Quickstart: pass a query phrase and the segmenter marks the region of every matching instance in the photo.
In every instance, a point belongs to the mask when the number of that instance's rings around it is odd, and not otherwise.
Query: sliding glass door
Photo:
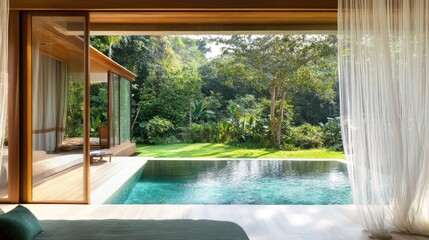
[[[31,42],[31,51],[26,54],[31,57],[31,76],[27,92],[30,96],[27,101],[31,106],[31,145],[31,163],[28,168],[31,173],[31,183],[30,202],[53,202],[84,203],[89,201],[88,190],[88,163],[87,159],[89,148],[89,135],[87,120],[88,105],[87,101],[88,87],[88,61],[87,36],[87,15],[62,16],[58,15],[43,16],[39,15],[30,15],[31,35],[27,42]]]
[[[125,143],[131,142],[131,85],[130,81],[111,72],[111,78],[109,86],[109,92],[110,96],[109,109],[110,114],[109,119],[111,123],[110,128],[110,145],[111,147]]]

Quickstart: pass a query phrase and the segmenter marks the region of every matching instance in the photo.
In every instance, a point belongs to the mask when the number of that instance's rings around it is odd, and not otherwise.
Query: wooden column
[[[8,71],[9,76],[8,83],[8,129],[8,199],[3,199],[9,202],[15,203],[19,202],[20,168],[20,127],[19,123],[20,115],[20,93],[19,95],[20,83],[19,79],[20,77],[20,50],[19,41],[20,35],[19,28],[20,20],[18,11],[10,11],[9,18],[8,63],[9,64]]]

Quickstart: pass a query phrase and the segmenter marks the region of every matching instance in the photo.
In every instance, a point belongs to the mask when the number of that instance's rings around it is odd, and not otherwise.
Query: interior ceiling
[[[199,0],[112,0],[64,0],[60,1],[56,0],[10,0],[10,6],[11,10],[47,10],[62,11],[66,10],[85,11],[255,11],[269,11],[273,10],[286,11],[337,11],[338,0],[209,0],[205,1]]]
[[[38,44],[38,48],[41,53],[55,59],[68,64],[70,71],[83,73],[83,56],[84,42],[79,35],[83,35],[83,26],[83,17],[34,17],[32,23],[32,31],[34,44]],[[129,80],[134,80],[136,75],[104,55],[93,47],[90,47],[90,59],[91,73],[100,73],[105,75],[107,80],[107,71],[113,72]],[[69,31],[68,29],[73,29],[73,31]]]
[[[260,33],[335,33],[336,29],[338,0],[211,0],[207,1],[195,0],[107,0],[101,1],[97,0],[10,0],[10,10],[86,11],[90,13],[91,33],[98,35],[159,35],[182,34],[225,34]]]

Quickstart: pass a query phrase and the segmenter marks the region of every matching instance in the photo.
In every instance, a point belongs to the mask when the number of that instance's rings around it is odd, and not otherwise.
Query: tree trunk
[[[189,116],[189,125],[192,125],[192,100],[190,100]]]
[[[284,107],[286,92],[284,89],[281,89],[281,96],[279,109],[278,124],[277,128],[276,141],[277,147],[280,147],[281,143],[282,125],[284,117]]]
[[[113,40],[110,40],[109,44],[108,55],[109,58],[112,59],[112,54]]]
[[[277,139],[280,139],[279,134],[279,129],[278,118],[276,115],[277,92],[278,90],[276,86],[272,86],[270,90],[271,98],[270,116],[271,134],[272,139],[273,143],[276,148],[279,148],[280,144],[280,141]]]
[[[131,126],[131,129],[134,129],[134,126],[137,120],[141,109],[141,105],[138,106],[140,107],[138,107],[136,115],[133,122]]]
[[[270,115],[271,131],[271,135],[274,146],[274,147],[279,148],[281,144],[282,124],[284,117],[283,118],[284,112],[286,89],[284,88],[276,87],[272,86],[270,89],[271,99]],[[278,111],[276,111],[277,109],[277,95],[280,94],[280,102]]]

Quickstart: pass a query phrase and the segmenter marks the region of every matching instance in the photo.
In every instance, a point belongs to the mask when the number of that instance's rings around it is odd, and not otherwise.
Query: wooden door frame
[[[90,181],[89,160],[90,143],[89,139],[90,129],[89,121],[90,117],[90,103],[89,92],[90,88],[89,49],[89,12],[51,12],[29,11],[22,13],[22,39],[22,69],[22,100],[23,106],[21,124],[22,129],[21,144],[22,153],[21,158],[20,195],[19,202],[30,203],[66,203],[88,204],[90,201]],[[85,18],[84,36],[84,127],[83,167],[84,171],[83,180],[84,178],[83,201],[34,201],[32,194],[33,189],[32,172],[32,95],[32,16],[80,16]]]
[[[240,13],[257,13],[255,18],[249,18],[246,23],[235,24],[233,19],[229,24],[219,24],[213,23],[208,27],[214,30],[224,29],[237,30],[269,30],[274,26],[280,26],[279,21],[284,21],[280,18],[272,18],[271,13],[300,13],[304,14],[330,13],[330,24],[318,26],[322,28],[327,27],[333,31],[336,25],[336,18],[331,17],[337,13],[337,0],[322,1],[318,0],[300,1],[269,0],[265,1],[255,0],[231,1],[227,0],[211,1],[186,0],[182,1],[166,0],[147,2],[131,0],[108,0],[102,4],[94,0],[68,0],[59,2],[55,0],[10,0],[10,8],[14,21],[15,26],[8,26],[13,32],[17,30],[18,34],[13,34],[13,39],[15,59],[10,64],[10,69],[19,69],[8,81],[19,81],[20,92],[10,94],[9,99],[17,101],[14,106],[25,106],[19,113],[19,124],[9,131],[11,143],[18,150],[11,152],[11,157],[19,161],[12,160],[9,165],[9,198],[5,200],[0,199],[0,202],[30,202],[31,196],[31,178],[28,174],[31,170],[31,142],[26,141],[31,135],[32,121],[27,121],[31,116],[31,109],[27,109],[31,104],[31,85],[27,85],[29,73],[31,75],[31,22],[28,15],[48,16],[61,15],[78,15],[86,17],[85,35],[89,36],[91,16],[91,12],[103,13],[116,12],[137,12],[160,13],[158,17],[160,19],[171,14],[184,13],[189,14],[190,24],[175,24],[173,23],[137,25],[136,30],[145,30],[164,31],[169,30],[173,27],[177,32],[190,27],[193,31],[201,31],[201,23],[193,21],[206,12],[211,16],[216,13],[225,13],[231,16],[240,17]],[[81,203],[90,203],[89,161],[89,136],[85,137],[84,162],[89,165],[85,168],[86,184],[86,200]],[[85,132],[89,132],[89,95],[85,94],[85,113],[86,119],[84,124]],[[318,28],[317,24],[313,25],[289,25],[290,30],[299,29]],[[98,23],[100,28],[105,27],[113,27],[124,28],[124,24],[112,23]],[[89,91],[89,64],[85,64],[85,71],[85,88]],[[89,62],[89,37],[85,40],[85,63]],[[265,16],[276,22],[262,24],[258,21]]]

